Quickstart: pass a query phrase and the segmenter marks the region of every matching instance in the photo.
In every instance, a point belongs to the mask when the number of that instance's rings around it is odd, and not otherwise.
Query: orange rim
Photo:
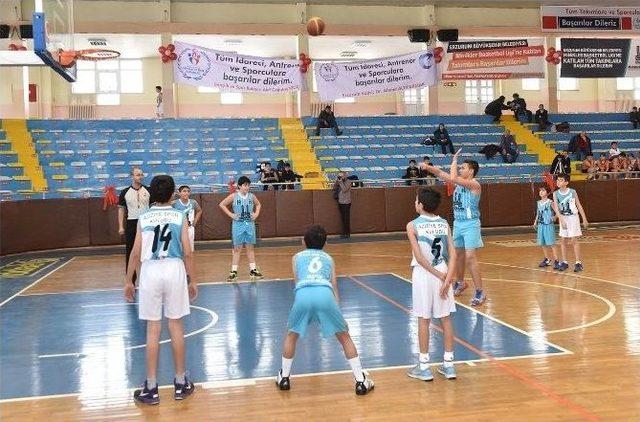
[[[113,50],[105,49],[87,49],[76,51],[76,58],[79,60],[87,60],[91,61],[106,60],[115,59],[120,57],[121,53],[117,51]]]

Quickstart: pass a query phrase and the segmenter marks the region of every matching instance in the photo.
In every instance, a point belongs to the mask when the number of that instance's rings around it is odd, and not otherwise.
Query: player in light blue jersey
[[[234,282],[238,280],[238,267],[243,246],[245,247],[249,263],[249,275],[252,280],[258,280],[264,277],[256,265],[255,260],[254,246],[256,243],[256,230],[255,221],[259,216],[261,208],[261,203],[254,194],[249,191],[251,182],[249,178],[245,176],[241,176],[238,181],[238,187],[239,191],[228,195],[219,205],[223,212],[229,216],[232,220],[232,265],[227,281]],[[233,207],[229,211],[229,205]]]
[[[481,231],[480,210],[479,206],[482,188],[476,177],[479,170],[479,163],[473,160],[465,160],[460,167],[459,174],[457,160],[461,149],[454,154],[449,173],[431,165],[425,165],[426,170],[442,180],[455,184],[453,199],[454,222],[453,227],[453,239],[454,245],[457,250],[456,274],[453,286],[454,295],[458,296],[467,288],[464,280],[465,266],[469,268],[475,288],[474,296],[471,302],[471,306],[479,306],[487,299],[483,289],[483,284],[476,251],[483,246]]]
[[[433,375],[429,366],[429,327],[431,318],[440,318],[444,336],[444,360],[438,371],[448,379],[456,379],[456,373],[453,363],[454,357],[453,353],[454,341],[453,327],[450,314],[456,311],[455,303],[451,286],[455,271],[456,254],[448,222],[444,219],[434,214],[441,201],[441,194],[430,188],[419,192],[415,201],[415,208],[419,216],[407,224],[407,233],[411,246],[413,257],[411,264],[413,268],[412,279],[412,291],[413,315],[418,318],[419,363],[407,373],[407,376],[425,381],[433,381]]]
[[[195,228],[201,218],[202,210],[200,206],[196,200],[190,198],[191,189],[188,185],[183,185],[178,188],[178,199],[173,203],[173,207],[178,210],[183,212],[187,220],[190,242],[193,250],[194,250]]]
[[[153,178],[150,185],[151,203],[156,202],[150,209],[139,216],[137,231],[130,259],[124,287],[126,301],[133,302],[135,293],[132,281],[134,273],[139,267],[139,318],[147,321],[146,339],[147,375],[143,388],[134,391],[134,399],[138,402],[152,405],[160,403],[157,382],[157,369],[163,310],[168,322],[176,374],[174,380],[174,400],[183,400],[195,390],[194,384],[186,377],[184,334],[182,318],[190,313],[189,300],[195,300],[198,292],[196,282],[192,278],[194,274],[192,251],[189,240],[188,227],[183,213],[173,208],[170,202],[175,190],[175,183],[169,175],[161,175]]]
[[[589,226],[586,215],[575,190],[568,187],[570,180],[570,175],[566,174],[558,174],[556,177],[556,183],[559,189],[554,192],[553,197],[553,204],[554,210],[558,218],[560,226],[559,235],[561,239],[561,250],[562,260],[559,266],[558,271],[566,271],[569,267],[567,259],[567,247],[571,245],[574,251],[575,261],[574,272],[578,272],[583,271],[584,267],[580,255],[580,248],[579,239],[582,235],[580,223],[580,217],[582,217],[582,223],[585,229]]]
[[[327,235],[325,230],[321,226],[315,225],[306,230],[304,237],[305,250],[295,255],[292,260],[295,286],[295,297],[293,306],[289,314],[287,332],[283,347],[282,366],[276,378],[276,384],[280,390],[290,390],[290,372],[298,338],[305,336],[308,326],[314,322],[319,322],[324,337],[335,336],[341,344],[355,378],[355,391],[357,395],[363,395],[374,389],[374,383],[363,370],[360,361],[357,350],[349,334],[347,324],[338,306],[339,295],[334,262],[330,255],[322,251],[325,244]]]
[[[544,258],[539,265],[540,269],[550,266],[552,261],[549,257],[553,256],[553,268],[557,271],[560,267],[555,245],[555,229],[554,222],[556,218],[554,211],[552,202],[548,197],[549,189],[545,186],[539,187],[539,195],[541,199],[536,203],[536,214],[534,218],[533,226],[537,231],[537,241],[544,253]]]

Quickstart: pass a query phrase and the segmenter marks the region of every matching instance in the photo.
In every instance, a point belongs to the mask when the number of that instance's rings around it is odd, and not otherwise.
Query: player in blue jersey
[[[560,226],[559,235],[561,239],[561,249],[562,261],[559,266],[558,270],[563,271],[567,270],[569,266],[567,259],[567,246],[572,245],[574,250],[575,260],[574,272],[578,272],[583,271],[584,267],[580,257],[580,248],[579,239],[582,235],[582,231],[580,225],[580,217],[582,217],[582,223],[585,229],[588,227],[588,222],[583,208],[579,200],[577,193],[574,189],[568,188],[570,177],[568,174],[558,174],[556,177],[556,183],[559,189],[554,192],[553,197],[553,206],[559,221]]]
[[[479,170],[479,163],[473,160],[465,160],[460,167],[459,174],[457,160],[461,149],[454,154],[449,173],[431,165],[425,165],[427,171],[444,181],[454,183],[455,187],[453,198],[453,212],[454,216],[453,233],[454,246],[457,250],[457,261],[455,266],[457,274],[453,286],[455,296],[459,295],[467,288],[464,280],[465,266],[469,268],[475,288],[474,296],[471,302],[471,306],[480,306],[486,299],[476,251],[483,246],[481,231],[480,212],[479,205],[482,189],[480,184],[475,178]]]
[[[338,306],[339,296],[335,267],[332,257],[322,250],[326,242],[327,233],[321,226],[315,225],[307,229],[304,236],[305,250],[295,255],[292,259],[295,288],[295,297],[293,306],[289,314],[287,332],[284,342],[282,358],[282,366],[276,378],[276,384],[280,390],[290,390],[290,372],[298,338],[305,336],[308,326],[314,321],[319,323],[324,337],[329,337],[335,335],[342,346],[346,357],[355,377],[355,391],[357,395],[363,395],[374,389],[374,383],[363,370],[360,361],[357,350],[348,331],[347,324]]]
[[[159,403],[159,397],[157,381],[157,369],[163,310],[168,322],[175,368],[174,389],[174,400],[183,400],[195,390],[194,384],[186,377],[184,334],[182,318],[190,313],[189,300],[195,300],[198,292],[196,283],[193,279],[194,273],[193,259],[186,220],[183,213],[173,208],[170,202],[175,190],[175,183],[169,175],[161,175],[153,178],[150,185],[151,203],[156,202],[150,209],[139,216],[137,231],[130,259],[124,287],[126,301],[133,302],[135,293],[132,281],[134,272],[139,272],[139,318],[147,321],[146,338],[147,377],[143,387],[134,391],[134,399],[138,402],[154,405]]]
[[[448,222],[434,213],[440,204],[441,194],[431,188],[418,192],[415,202],[415,208],[419,216],[407,224],[407,233],[411,246],[413,257],[411,264],[413,268],[412,279],[412,291],[413,313],[418,319],[419,363],[406,374],[410,377],[426,381],[433,381],[433,375],[429,366],[429,325],[432,318],[440,318],[444,336],[444,355],[443,364],[437,370],[448,379],[456,379],[456,374],[453,362],[454,338],[452,322],[450,316],[456,309],[451,285],[455,271],[456,253],[453,243]]]
[[[190,198],[191,189],[188,185],[183,185],[178,188],[178,199],[173,203],[173,207],[178,210],[183,212],[187,219],[190,242],[193,251],[194,249],[195,227],[198,224],[202,214],[202,209],[196,200]]]
[[[238,181],[238,187],[239,191],[228,195],[219,205],[223,212],[229,216],[232,220],[232,242],[233,251],[231,271],[226,281],[233,282],[238,281],[238,267],[243,246],[245,246],[247,255],[249,262],[249,275],[252,280],[258,280],[263,278],[262,274],[256,266],[254,248],[256,241],[256,232],[255,221],[259,216],[261,208],[261,203],[254,194],[249,191],[251,182],[249,178],[245,176],[241,176]],[[229,205],[233,207],[229,211]]]
[[[550,266],[552,262],[550,258],[553,257],[553,269],[558,270],[560,266],[557,255],[555,244],[555,232],[554,221],[556,218],[552,202],[548,197],[549,190],[546,186],[539,187],[539,195],[541,199],[536,203],[536,214],[534,218],[533,226],[537,231],[537,241],[544,253],[544,258],[539,265],[540,269]]]

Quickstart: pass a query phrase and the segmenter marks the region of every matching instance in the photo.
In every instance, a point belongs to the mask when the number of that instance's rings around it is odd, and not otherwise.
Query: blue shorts
[[[481,224],[479,219],[459,220],[454,219],[453,230],[453,240],[455,248],[474,249],[483,247],[483,244],[481,234]]]
[[[555,245],[555,226],[552,224],[538,224],[537,229],[537,239],[538,245],[545,246],[551,246]]]
[[[232,224],[232,242],[233,246],[241,246],[244,244],[256,244],[256,233],[255,224],[253,221],[249,222],[244,222],[234,221]]]
[[[332,288],[325,286],[309,286],[298,289],[295,294],[294,304],[289,314],[288,321],[288,331],[295,332],[304,338],[308,326],[315,321],[319,323],[321,327],[321,332],[324,337],[329,337],[341,332],[348,331],[347,324],[339,308],[334,296]]]

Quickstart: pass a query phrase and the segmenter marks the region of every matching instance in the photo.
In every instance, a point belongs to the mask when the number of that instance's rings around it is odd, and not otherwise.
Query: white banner
[[[299,64],[299,60],[288,60],[249,56],[207,49],[199,46],[180,42],[175,42],[177,58],[173,63],[174,69],[174,77],[176,82],[199,86],[216,87],[224,91],[247,92],[269,92],[273,93],[300,90],[302,85]]]
[[[331,62],[317,63],[314,68],[318,92],[322,101],[330,101],[342,98],[371,95],[375,95],[434,85],[437,77],[436,66],[433,50],[429,49],[405,55],[378,59],[358,62]]]
[[[541,27],[543,31],[554,32],[566,32],[577,31],[581,32],[590,31],[615,31],[640,32],[640,7],[610,7],[588,6],[541,6]]]

